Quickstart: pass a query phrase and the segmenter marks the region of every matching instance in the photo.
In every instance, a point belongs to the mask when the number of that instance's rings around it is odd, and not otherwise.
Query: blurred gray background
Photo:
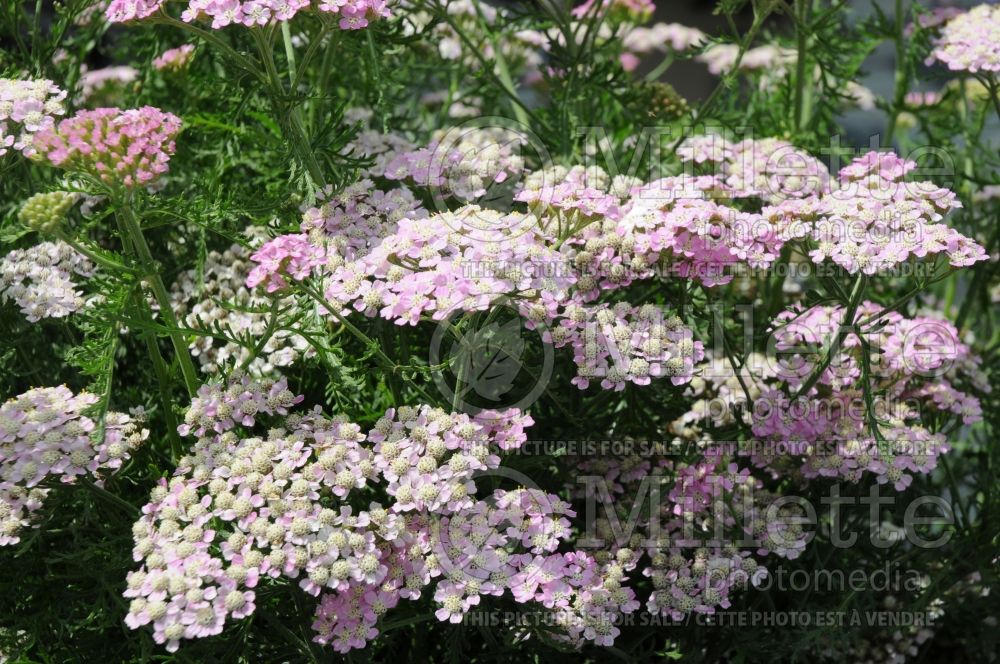
[[[652,22],[674,22],[698,28],[711,35],[729,35],[729,30],[723,17],[712,15],[717,0],[659,0]],[[718,81],[703,64],[689,60],[673,64],[663,77],[683,96],[692,101],[703,99],[711,93]],[[895,66],[894,46],[890,43],[884,43],[867,59],[863,67],[864,76],[858,81],[873,91],[877,97],[885,99],[892,97]],[[867,111],[855,109],[841,115],[841,123],[845,130],[844,143],[858,146],[867,145],[870,136],[885,131],[887,116],[880,110]],[[855,22],[865,20],[874,14],[873,4],[877,4],[888,17],[894,16],[895,0],[851,0],[846,11],[850,21]],[[950,2],[945,0],[924,0],[920,5],[926,8],[951,6],[968,7],[984,4],[996,4],[996,0],[959,0]],[[792,33],[791,21],[780,16],[770,18],[767,28],[773,32]],[[934,90],[940,86],[940,81],[929,73],[925,79],[911,87],[915,90]],[[748,28],[753,16],[748,7],[737,19],[737,24],[742,31]],[[907,10],[912,3],[904,0],[903,6]],[[833,4],[828,0],[821,3],[825,7]],[[755,46],[765,43],[759,38]]]

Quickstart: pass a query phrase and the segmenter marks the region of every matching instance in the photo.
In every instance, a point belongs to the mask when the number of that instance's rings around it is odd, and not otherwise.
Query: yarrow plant
[[[916,3],[720,2],[682,12],[672,3],[612,0],[487,3],[482,0],[111,0],[50,5],[0,1],[0,208],[0,548],[3,561],[0,661],[314,661],[318,660],[513,661],[991,661],[997,651],[993,604],[997,582],[1000,283],[997,7],[924,7]]]
[[[290,20],[299,12],[312,10],[339,16],[339,28],[346,30],[354,30],[366,27],[370,20],[391,16],[387,0],[325,0],[315,3],[305,0],[251,0],[247,2],[236,0],[191,0],[182,14],[183,21],[191,22],[203,18],[210,21],[212,29],[220,29],[233,24],[249,27],[263,26],[273,22]],[[154,16],[163,9],[164,0],[113,0],[107,5],[106,14],[111,22],[123,22],[146,19]]]
[[[11,301],[15,303],[29,322],[36,322],[44,318],[64,317],[84,307],[84,298],[74,278],[85,278],[93,275],[94,267],[88,259],[63,242],[45,242],[26,249],[15,249],[8,253],[0,263],[0,297],[4,302]]]
[[[996,7],[984,4],[976,7],[967,12],[960,13],[944,24],[940,31],[941,35],[934,40],[934,49],[927,60],[928,64],[942,61],[950,70],[963,70],[971,72],[1000,72],[1000,47],[997,42],[1000,37],[1000,13]]]
[[[0,158],[12,149],[21,152],[26,156],[31,156],[35,151],[33,144],[35,134],[40,131],[51,128],[56,117],[65,114],[64,100],[68,94],[49,80],[22,80],[4,78],[0,80]]]
[[[142,421],[121,413],[105,412],[99,424],[86,415],[88,409],[97,403],[98,396],[86,393],[74,394],[64,386],[53,388],[35,388],[0,405],[0,532],[0,547],[18,543],[20,531],[31,524],[31,516],[40,510],[50,490],[42,482],[48,477],[59,477],[62,483],[71,484],[79,477],[95,476],[100,471],[118,469],[134,449],[143,443],[149,432],[141,427]]]
[[[36,141],[37,150],[40,157],[63,169],[87,174],[109,185],[130,188],[151,183],[167,171],[169,160],[175,149],[175,139],[181,128],[181,120],[174,115],[146,105],[142,108],[126,110],[107,108],[81,112],[38,135]]]
[[[193,44],[184,44],[184,45],[166,50],[154,59],[152,64],[154,68],[160,71],[177,72],[186,68],[191,62],[194,56],[195,48]]]

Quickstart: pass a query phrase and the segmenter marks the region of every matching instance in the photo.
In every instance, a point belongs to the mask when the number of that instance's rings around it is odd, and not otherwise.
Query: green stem
[[[145,337],[148,351],[153,362],[154,371],[156,375],[160,394],[161,406],[163,410],[165,423],[167,427],[172,460],[176,463],[180,457],[182,445],[179,437],[177,420],[172,408],[172,401],[170,391],[170,384],[166,364],[161,354],[154,335],[148,333]]]
[[[343,316],[326,300],[324,296],[315,289],[305,284],[301,284],[301,289],[319,304],[353,335],[367,346],[372,349],[375,355],[383,364],[387,368],[394,371],[398,368],[395,362],[384,353],[376,342]]]
[[[661,75],[672,65],[674,60],[673,56],[668,55],[653,69],[644,76],[645,81],[650,82],[658,80]]]
[[[894,15],[895,22],[894,37],[896,60],[896,68],[894,82],[894,93],[893,106],[891,110],[886,135],[885,145],[892,145],[897,126],[898,118],[904,103],[908,87],[909,78],[907,74],[906,49],[906,42],[904,34],[904,13],[902,0],[895,0]]]
[[[272,110],[286,140],[302,166],[307,172],[315,187],[320,188],[325,185],[325,179],[321,168],[306,134],[302,120],[300,107],[289,100],[274,60],[272,42],[265,30],[253,29],[251,33],[255,40],[265,70]]]
[[[795,394],[793,400],[797,399],[808,392],[816,383],[832,361],[834,354],[839,351],[842,342],[849,328],[855,327],[853,320],[864,293],[866,281],[865,275],[859,274],[856,279],[843,319],[822,362],[816,367]]]
[[[182,445],[178,432],[177,420],[173,411],[169,376],[165,362],[158,346],[155,334],[147,330],[143,335],[157,380],[160,396],[161,406],[164,412],[164,418],[168,431],[172,461],[176,462],[180,458]],[[135,298],[138,306],[144,308],[148,317],[152,320],[152,315],[149,309],[149,305],[141,295],[137,294]]]
[[[885,460],[893,457],[892,452],[881,433],[875,410],[874,398],[872,388],[871,355],[870,345],[863,335],[858,334],[862,353],[862,374],[861,381],[866,413],[866,418],[870,431],[876,442],[881,457]]]
[[[124,230],[142,268],[144,278],[150,286],[159,305],[160,313],[168,327],[177,328],[178,324],[172,309],[169,294],[159,274],[158,268],[129,202],[125,201],[118,208],[118,216]],[[197,372],[191,359],[187,344],[182,334],[175,331],[169,334],[184,378],[185,384],[190,396],[194,396],[197,392],[199,384]]]
[[[240,366],[241,370],[246,371],[249,367],[253,360],[257,358],[266,345],[274,335],[278,322],[280,311],[279,299],[274,299],[268,314],[268,318],[265,330],[249,353],[247,358]]]
[[[139,517],[139,510],[134,506],[116,495],[97,485],[87,477],[80,477],[80,484],[103,500],[120,508],[134,518]]]
[[[295,88],[297,78],[296,73],[296,64],[293,44],[292,43],[290,29],[288,21],[281,21],[281,33],[286,57],[288,65],[288,74],[292,93],[294,94],[296,87]]]
[[[797,47],[796,84],[794,102],[794,126],[797,133],[803,129],[803,123],[807,121],[811,114],[812,82],[812,73],[808,71],[809,23],[811,0],[795,0]]]
[[[297,64],[295,68],[295,75],[292,84],[292,89],[297,90],[301,83],[305,72],[318,52],[329,31],[325,22],[318,32],[311,40],[301,60]]]

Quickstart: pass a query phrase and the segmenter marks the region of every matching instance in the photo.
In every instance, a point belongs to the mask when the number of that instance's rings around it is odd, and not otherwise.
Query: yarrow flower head
[[[305,592],[319,597],[314,638],[342,652],[363,646],[376,635],[379,619],[402,599],[418,599],[435,578],[444,577],[432,595],[441,605],[437,618],[451,621],[479,602],[479,595],[511,592],[517,601],[551,602],[552,594],[586,602],[594,588],[622,580],[583,555],[552,553],[569,536],[569,507],[557,498],[536,490],[496,491],[487,501],[476,498],[475,473],[499,465],[498,450],[519,448],[532,421],[518,411],[485,412],[475,418],[425,406],[390,409],[367,436],[341,415],[327,419],[317,409],[302,416],[288,411],[302,399],[291,394],[284,381],[253,381],[237,373],[224,384],[205,385],[192,403],[180,433],[199,437],[172,477],[155,488],[134,529],[134,557],[143,566],[128,575],[129,627],[152,625],[154,639],[174,652],[182,640],[219,634],[227,621],[254,613],[257,586],[272,578],[295,579]],[[611,603],[594,601],[591,609],[609,617],[636,609],[633,592],[624,590]],[[390,500],[356,511],[347,501],[379,487]],[[264,438],[251,432],[265,420],[274,425]]]
[[[57,318],[64,317],[84,307],[84,300],[73,279],[74,276],[91,277],[94,272],[92,263],[63,242],[44,242],[29,248],[12,250],[0,262],[0,301],[6,302],[12,300],[18,305],[29,322],[36,322],[44,318]]]
[[[82,71],[79,82],[80,92],[78,101],[94,106],[113,106],[121,99],[126,88],[137,80],[140,74],[138,70],[128,65],[122,65]]]
[[[427,212],[407,187],[401,186],[385,191],[377,188],[372,180],[365,178],[336,194],[329,187],[318,195],[318,206],[303,208],[301,231],[308,234],[312,241],[327,248],[327,266],[333,268],[339,267],[345,260],[355,260],[368,253],[383,238],[395,232],[401,219],[422,219],[427,216]]]
[[[707,39],[707,35],[696,28],[686,26],[676,23],[657,23],[648,27],[636,27],[628,31],[622,38],[623,45],[627,51],[638,54],[644,54],[656,51],[684,52],[697,46]]]
[[[796,61],[796,50],[775,45],[767,44],[746,51],[738,63],[739,71],[750,72],[762,72],[764,79],[762,83],[782,77],[789,65]],[[740,50],[738,45],[729,43],[714,44],[695,58],[706,64],[710,73],[720,75],[730,72],[736,66]]]
[[[952,18],[941,28],[939,36],[933,40],[934,47],[926,63],[942,62],[952,71],[984,72],[1000,72],[1000,6],[984,4],[973,8]]]
[[[822,192],[828,188],[830,177],[828,169],[818,160],[784,140],[772,138],[757,139],[749,138],[733,143],[720,136],[710,134],[686,138],[677,151],[682,161],[700,164],[708,162],[717,164],[719,168],[718,174],[737,197],[757,197],[775,203],[791,198],[803,198]]]
[[[595,14],[594,5],[598,4],[601,10],[607,12],[608,19],[615,22],[630,22],[641,23],[647,21],[652,15],[655,9],[655,4],[650,0],[588,0],[573,9],[572,13],[575,18],[583,18]]]
[[[675,207],[696,209],[716,205],[707,234],[701,231],[709,249],[730,246],[734,257],[758,269],[772,262],[786,243],[802,243],[812,262],[819,264],[828,259],[852,273],[876,274],[911,260],[942,254],[953,267],[967,266],[988,258],[984,247],[941,222],[947,213],[962,206],[954,192],[931,183],[906,179],[917,165],[890,152],[869,152],[853,160],[833,178],[819,161],[785,142],[774,139],[748,139],[735,144],[715,135],[688,138],[677,151],[683,161],[692,162],[700,172],[717,167],[716,177],[725,178],[726,190],[709,192],[720,203],[725,199],[759,198],[767,203],[759,213],[748,214],[718,203],[681,200]],[[716,231],[720,221],[727,219],[731,221]]]
[[[929,317],[906,318],[868,301],[859,306],[854,323],[862,324],[862,336],[849,332],[835,356],[827,363],[820,357],[788,354],[789,348],[828,347],[845,322],[843,307],[817,307],[785,311],[776,318],[774,334],[776,352],[782,354],[760,376],[760,394],[749,423],[764,443],[754,450],[752,457],[757,466],[767,467],[787,465],[790,457],[799,459],[804,477],[830,476],[857,482],[864,473],[874,473],[879,483],[891,483],[900,491],[912,481],[912,474],[930,472],[936,465],[936,458],[949,449],[944,437],[925,428],[911,404],[918,400],[929,408],[968,425],[981,419],[981,405],[974,392],[989,392],[990,386],[978,366],[979,360],[959,338],[958,330],[948,321]],[[865,370],[883,393],[875,399],[876,421],[865,418],[864,395],[858,385]],[[806,392],[807,379],[818,371],[817,379]],[[789,454],[775,457],[774,449],[782,449]],[[871,325],[873,317],[879,317],[878,325]]]
[[[159,56],[153,60],[153,67],[159,71],[170,72],[177,72],[187,68],[193,59],[195,48],[193,44],[185,44],[181,46],[166,50]]]
[[[40,156],[58,167],[87,174],[100,180],[108,185],[129,188],[151,184],[168,170],[168,162],[175,149],[175,139],[182,126],[178,117],[150,106],[135,109],[103,108],[82,112],[37,135],[36,143]]]
[[[399,154],[385,167],[385,177],[395,180],[411,180],[417,185],[429,188],[441,197],[453,197],[462,202],[473,202],[483,197],[524,170],[525,166],[519,148],[524,142],[524,137],[514,131],[498,127],[483,127],[469,128],[460,127],[439,131],[427,147]]]
[[[19,542],[19,532],[30,523],[31,514],[39,510],[50,490],[39,486],[47,477],[59,477],[63,483],[71,483],[80,475],[94,475],[103,469],[116,470],[135,448],[145,440],[149,432],[140,427],[141,422],[121,413],[110,412],[105,414],[102,428],[84,413],[99,400],[96,395],[82,393],[75,395],[65,386],[50,388],[35,388],[0,405],[0,547]],[[98,431],[103,431],[103,440],[98,439]]]
[[[220,29],[230,25],[242,25],[246,27],[262,26],[291,19],[300,12],[311,11],[340,15],[339,28],[346,30],[364,29],[373,20],[391,17],[388,0],[301,0],[219,0],[190,0],[180,17],[187,23],[202,19],[210,20],[212,29]],[[148,18],[163,8],[164,0],[111,0],[106,10],[106,16],[112,22],[130,22]]]
[[[32,156],[35,152],[33,141],[37,132],[51,128],[55,122],[54,118],[65,113],[63,102],[68,93],[58,88],[51,80],[22,80],[1,78],[0,83],[0,158],[12,149],[22,152],[26,156]]]
[[[287,277],[299,282],[309,277],[315,269],[324,263],[325,255],[323,249],[309,242],[308,237],[304,234],[290,234],[276,237],[266,243],[251,255],[250,259],[258,265],[252,269],[247,278],[247,286],[252,289],[263,283],[268,293],[286,289],[288,285]]]

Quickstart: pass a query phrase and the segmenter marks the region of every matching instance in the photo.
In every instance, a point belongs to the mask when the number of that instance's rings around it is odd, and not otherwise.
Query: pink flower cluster
[[[882,313],[881,306],[866,301],[860,305],[853,321],[844,321],[844,308],[818,306],[806,310],[792,309],[776,316],[773,334],[776,358],[755,361],[746,380],[753,388],[754,405],[745,418],[759,439],[750,449],[753,462],[762,467],[784,469],[794,459],[804,477],[828,476],[858,482],[864,473],[874,473],[879,483],[892,483],[898,491],[909,485],[913,474],[931,472],[938,456],[949,449],[944,437],[922,426],[915,402],[967,424],[981,420],[981,404],[972,392],[989,392],[988,382],[977,366],[978,360],[960,339],[957,329],[948,321],[929,317],[906,318],[895,312]],[[862,338],[869,348],[869,366],[877,428],[873,429],[861,384],[864,368]],[[839,349],[824,368],[825,357],[843,324],[861,323],[862,337],[848,330]],[[819,370],[815,384],[800,395],[810,377]],[[717,391],[719,374],[711,374]],[[872,318],[881,315],[877,325]]]
[[[210,20],[212,29],[220,29],[230,25],[242,25],[246,27],[264,26],[274,22],[291,20],[297,13],[311,10],[340,15],[339,27],[345,30],[363,29],[373,20],[391,17],[387,0],[321,0],[315,3],[308,0],[190,0],[181,17],[186,23],[202,19]],[[149,18],[163,7],[165,0],[112,0],[106,10],[106,16],[112,22],[125,22]]]
[[[90,261],[62,242],[44,242],[28,248],[11,250],[0,262],[0,302],[14,301],[30,322],[36,322],[44,318],[57,318],[66,316],[82,308],[84,301],[73,280],[74,275],[89,277],[93,275],[93,266]]]
[[[520,152],[525,140],[524,136],[513,131],[497,127],[459,127],[444,131],[440,131],[426,147],[398,154],[385,168],[385,177],[394,180],[411,180],[417,185],[430,188],[435,194],[444,198],[453,197],[462,202],[472,202],[486,196],[513,176],[523,172],[525,165]]]
[[[0,407],[0,546],[17,544],[22,527],[30,526],[30,516],[41,508],[50,489],[39,486],[46,478],[59,477],[63,483],[72,483],[77,476],[94,475],[104,469],[115,470],[148,435],[148,431],[140,428],[141,422],[127,415],[111,412],[105,414],[102,427],[84,413],[99,401],[96,395],[85,393],[75,395],[64,386],[49,388],[35,388],[9,400]],[[99,432],[103,432],[103,440],[98,440]]]
[[[868,152],[841,169],[836,181],[831,181],[821,163],[784,142],[773,140],[746,140],[734,145],[715,135],[690,139],[678,150],[682,160],[697,164],[717,163],[730,191],[722,193],[736,198],[755,197],[770,203],[757,216],[728,211],[731,229],[711,230],[712,247],[720,244],[713,239],[721,234],[723,245],[751,241],[753,247],[736,249],[736,256],[753,267],[765,267],[787,242],[801,243],[813,262],[822,263],[827,258],[851,273],[876,274],[908,261],[943,254],[952,266],[963,267],[988,258],[983,247],[941,222],[946,214],[961,206],[954,193],[929,182],[911,182],[905,178],[917,165],[890,152]]]
[[[352,261],[370,252],[382,239],[395,232],[399,221],[403,219],[424,219],[428,214],[405,185],[386,191],[377,188],[370,179],[364,178],[334,195],[330,186],[318,196],[320,205],[303,209],[301,230],[319,245],[326,245],[328,266],[337,268],[345,261]]]
[[[595,299],[603,291],[625,287],[634,281],[672,274],[711,285],[728,283],[732,278],[726,268],[740,264],[763,269],[775,260],[784,241],[778,230],[758,214],[745,212],[721,203],[736,195],[714,176],[684,176],[663,178],[645,185],[635,179],[620,176],[610,180],[600,169],[554,169],[529,175],[516,200],[527,202],[547,231],[565,239],[562,250],[579,274],[575,285],[585,299]]]
[[[1000,6],[983,4],[950,18],[940,31],[940,36],[934,39],[934,48],[926,63],[942,62],[952,71],[985,72],[1000,73]]]
[[[745,72],[762,72],[764,77],[769,79],[780,78],[791,64],[796,61],[796,50],[770,44],[748,49],[739,62],[739,70]],[[705,63],[710,73],[720,76],[729,72],[736,66],[739,49],[738,44],[720,43],[711,46],[695,58],[699,61]]]
[[[175,149],[174,139],[181,129],[181,122],[178,117],[150,106],[135,109],[102,108],[80,112],[76,115],[60,122],[56,127],[40,132],[36,137],[36,146],[41,156],[56,166],[69,170],[85,173],[100,180],[108,185],[129,188],[151,184],[168,170],[168,162]]]
[[[607,643],[617,614],[637,608],[633,592],[622,587],[622,566],[602,563],[587,554],[554,552],[569,535],[569,505],[538,490],[495,491],[488,499],[476,499],[475,473],[499,465],[498,450],[518,448],[532,419],[517,411],[485,412],[474,418],[424,406],[389,411],[366,436],[344,417],[325,418],[317,409],[305,415],[287,415],[288,409],[302,399],[289,392],[284,381],[255,381],[236,375],[226,385],[205,385],[193,402],[180,432],[199,437],[171,480],[161,481],[134,527],[135,559],[143,566],[128,575],[129,627],[152,625],[155,640],[174,652],[181,640],[219,634],[227,620],[244,618],[255,610],[256,586],[270,578],[294,578],[307,593],[320,596],[316,619],[317,640],[343,652],[363,646],[376,635],[378,620],[401,599],[416,599],[439,576],[434,594],[438,619],[456,621],[484,595],[512,594],[517,602],[538,601],[547,609],[569,611],[568,635]],[[390,506],[370,502],[358,511],[349,502],[366,489],[383,488]],[[276,420],[264,438],[252,434],[264,416]]]
[[[193,44],[185,44],[179,47],[168,49],[152,61],[153,67],[159,71],[174,72],[180,71],[187,68],[194,56],[195,48]]]
[[[566,487],[580,495],[603,501],[606,510],[615,505],[628,512],[630,501],[645,495],[644,482],[660,480],[664,486],[658,509],[638,521],[636,531],[625,541],[606,515],[598,517],[592,529],[604,548],[594,555],[628,561],[629,569],[640,568],[642,575],[649,578],[653,588],[645,605],[649,612],[681,621],[693,612],[712,615],[718,610],[729,608],[732,595],[762,581],[769,572],[758,558],[772,554],[784,558],[795,559],[804,548],[807,535],[789,516],[802,516],[774,504],[775,497],[763,489],[762,482],[724,457],[707,455],[703,460],[689,463],[677,460],[678,454],[665,443],[657,443],[654,448],[624,447],[626,451],[579,458],[579,469],[591,477],[582,492],[577,484]]]
[[[710,134],[687,138],[678,149],[678,157],[683,161],[698,164],[713,162],[719,166],[718,175],[733,192],[735,197],[757,197],[771,203],[779,203],[790,198],[804,198],[820,193],[828,188],[830,178],[828,169],[818,160],[784,140],[772,138],[758,139],[749,138],[733,143],[720,136]]]
[[[942,7],[931,7],[926,11],[919,14],[916,21],[907,25],[905,29],[905,34],[910,37],[916,30],[918,26],[923,29],[931,29],[943,25],[953,18],[966,12],[962,7],[954,7],[944,6]]]
[[[953,192],[927,181],[919,182],[905,180],[905,175],[917,166],[914,162],[902,159],[892,153],[869,152],[842,169],[839,174],[839,187],[817,199],[791,200],[763,211],[764,216],[779,223],[792,221],[785,234],[792,238],[808,238],[808,254],[815,264],[828,258],[851,273],[875,274],[911,260],[943,255],[951,266],[964,267],[989,258],[983,247],[940,221],[951,211],[962,206]]]
[[[392,132],[385,133],[371,129],[362,129],[355,138],[346,148],[345,152],[358,159],[365,160],[371,159],[372,163],[361,171],[361,177],[383,177],[389,164],[395,159],[398,154],[414,151],[418,147],[411,141],[400,133]],[[355,122],[368,120],[370,116],[365,113],[364,109],[351,109],[345,113],[345,122]]]
[[[700,362],[704,356],[702,343],[693,340],[693,334],[677,315],[652,305],[634,307],[625,302],[614,305],[569,306],[550,336],[556,346],[571,344],[578,375],[570,382],[585,390],[592,380],[599,380],[603,389],[622,390],[628,382],[638,385],[649,385],[652,378],[669,377],[674,385],[686,383],[691,379],[695,363]]]
[[[80,91],[79,101],[83,103],[91,102],[96,105],[109,96],[113,99],[115,94],[137,80],[139,76],[139,71],[133,67],[126,65],[120,65],[91,70],[85,70],[81,71],[79,83]]]
[[[251,270],[247,278],[247,285],[250,289],[264,283],[267,292],[271,293],[288,288],[287,278],[299,281],[306,279],[325,261],[325,253],[323,249],[309,242],[305,233],[279,236],[267,242],[251,255],[250,260],[259,264]]]
[[[457,312],[483,310],[517,292],[525,293],[531,304],[541,307],[541,312],[528,311],[526,317],[541,319],[554,315],[571,282],[570,278],[559,275],[549,276],[548,268],[563,262],[560,255],[544,245],[533,231],[520,236],[506,230],[522,228],[526,221],[533,224],[533,219],[515,213],[508,215],[467,205],[454,212],[447,212],[422,219],[403,219],[394,234],[386,237],[368,253],[333,271],[327,290],[327,298],[370,316],[378,315],[401,324],[416,324],[425,316],[434,320],[443,320]]]
[[[63,101],[68,93],[58,88],[51,80],[23,80],[0,78],[0,157],[4,156],[11,148],[21,152],[26,156],[32,156],[35,152],[33,144],[34,137],[37,132],[51,128],[55,121],[53,116],[62,116],[65,112]]]
[[[612,239],[612,247],[603,249],[602,259],[636,279],[652,277],[658,265],[664,272],[696,280],[708,286],[727,283],[733,278],[727,269],[742,264],[757,269],[767,268],[778,258],[783,241],[776,228],[763,222],[759,214],[742,211],[722,204],[725,199],[712,200],[713,196],[728,194],[727,188],[711,177],[661,179],[633,190],[634,195],[618,222],[604,234],[602,244]],[[612,234],[622,238],[621,242],[614,240]]]

